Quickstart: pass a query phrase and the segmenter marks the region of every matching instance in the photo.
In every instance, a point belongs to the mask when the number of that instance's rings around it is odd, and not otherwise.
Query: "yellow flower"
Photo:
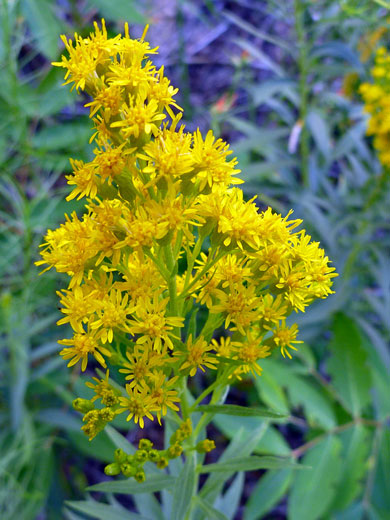
[[[97,319],[94,321],[91,320],[90,326],[91,330],[99,330],[98,337],[104,345],[107,341],[112,344],[114,335],[114,330],[117,329],[124,331],[127,329],[128,319],[128,315],[133,313],[135,311],[135,307],[127,304],[129,299],[128,294],[122,295],[121,291],[113,289],[104,299],[95,303],[97,311]]]
[[[60,351],[60,355],[66,360],[70,359],[70,360],[67,366],[70,367],[82,360],[81,370],[85,371],[88,361],[88,355],[90,354],[106,369],[106,363],[103,355],[108,357],[111,355],[110,351],[101,345],[96,337],[92,332],[88,331],[89,332],[77,333],[74,334],[73,338],[69,339],[60,340],[59,343],[68,346]]]
[[[276,346],[281,348],[280,349],[284,358],[286,355],[291,359],[292,357],[288,349],[297,350],[297,348],[293,345],[302,343],[304,342],[296,339],[298,332],[298,328],[297,324],[293,324],[291,327],[287,327],[284,319],[276,328],[273,332],[272,341]]]
[[[159,355],[155,356],[156,353],[153,349],[153,344],[150,342],[143,345],[135,345],[133,352],[127,351],[126,354],[127,360],[123,365],[119,372],[127,374],[125,379],[130,381],[129,385],[131,389],[134,387],[141,388],[143,382],[152,375],[152,369],[153,369],[164,364],[163,357]]]
[[[226,192],[222,212],[219,218],[218,227],[218,232],[224,236],[222,238],[224,246],[233,248],[237,246],[242,249],[247,245],[251,249],[255,249],[259,247],[260,243],[259,230],[259,223],[260,217],[257,211],[257,207],[253,202],[254,198],[247,202],[243,201],[243,192],[239,189],[235,188]]]
[[[234,169],[237,163],[237,159],[235,158],[229,161],[225,160],[233,152],[229,149],[229,145],[221,139],[216,139],[210,129],[204,140],[199,129],[193,134],[193,146],[192,155],[194,163],[194,167],[197,171],[197,177],[200,181],[199,187],[199,191],[202,192],[206,186],[211,187],[215,184],[221,184],[225,189],[231,184],[238,184],[243,183],[243,180],[232,177],[241,171]]]
[[[151,99],[146,104],[146,94],[137,94],[137,96],[133,96],[129,95],[129,99],[128,103],[123,103],[120,110],[120,115],[121,119],[112,123],[110,128],[119,128],[124,139],[127,139],[132,136],[137,138],[141,135],[158,134],[158,129],[156,122],[163,120],[166,116],[159,111],[157,102],[155,99]]]
[[[177,382],[179,376],[175,376],[170,379],[161,371],[154,371],[149,377],[151,393],[151,397],[159,408],[156,414],[160,425],[161,423],[161,416],[166,416],[168,408],[175,411],[179,411],[178,405],[174,404],[180,402],[177,390],[172,388]]]
[[[103,405],[110,407],[115,405],[119,403],[119,398],[120,392],[116,389],[113,388],[109,382],[109,370],[107,370],[106,375],[104,379],[100,379],[95,377],[91,378],[97,383],[95,384],[91,382],[85,382],[86,386],[90,388],[94,391],[95,395],[90,401],[93,402],[100,398]]]
[[[70,161],[73,171],[73,175],[69,175],[65,176],[68,182],[68,184],[75,187],[72,191],[66,198],[67,202],[77,197],[77,201],[84,197],[95,198],[97,194],[96,169],[96,164],[92,163],[85,163],[82,161],[70,159]]]
[[[122,87],[114,84],[106,85],[104,76],[100,77],[101,84],[96,86],[94,97],[92,101],[83,105],[86,107],[90,107],[90,117],[92,118],[99,110],[103,109],[104,120],[107,121],[113,116],[117,115],[122,102]]]
[[[203,365],[209,368],[213,369],[217,368],[218,361],[214,355],[209,353],[214,347],[206,342],[202,336],[198,337],[193,343],[192,335],[190,335],[185,346],[184,352],[174,352],[174,355],[180,356],[181,361],[180,370],[189,370],[189,375],[194,376],[199,368],[204,372]]]
[[[235,343],[235,354],[234,359],[238,360],[242,363],[239,368],[235,371],[235,375],[251,373],[255,376],[257,375],[261,375],[262,369],[257,362],[260,359],[270,356],[270,348],[262,343],[263,338],[255,335],[248,331],[244,340]]]
[[[128,384],[126,386],[126,391],[129,397],[120,397],[120,408],[115,412],[119,414],[125,412],[130,412],[126,420],[129,421],[134,417],[134,422],[144,429],[144,416],[153,421],[154,419],[152,412],[156,412],[159,409],[154,400],[148,393],[148,388],[144,387],[143,389],[133,388]]]
[[[107,48],[107,33],[104,20],[102,20],[102,27],[101,31],[96,23],[94,23],[95,31],[95,35],[85,39],[76,33],[74,47],[72,40],[68,40],[65,36],[60,36],[70,56],[68,60],[63,54],[61,62],[53,62],[52,65],[67,69],[65,77],[66,81],[65,84],[74,83],[71,90],[75,87],[82,90],[93,87],[95,80],[97,76],[96,69],[99,65],[104,66],[109,60],[109,48]],[[121,36],[116,36],[117,41]]]
[[[260,298],[255,295],[255,287],[251,285],[247,287],[241,284],[231,284],[227,292],[220,290],[217,292],[218,303],[210,308],[210,313],[215,314],[222,313],[225,317],[225,328],[229,327],[232,321],[241,334],[245,334],[244,330],[254,322],[259,319],[259,306],[261,302]]]
[[[172,339],[179,339],[173,332],[173,328],[183,327],[184,318],[180,317],[166,316],[166,309],[168,302],[168,298],[160,300],[158,292],[150,301],[145,300],[142,305],[137,307],[135,314],[129,322],[127,329],[130,334],[138,336],[137,343],[141,345],[150,340],[153,342],[153,346],[157,351],[161,351],[162,345],[165,344],[168,348],[173,349]]]
[[[98,252],[98,244],[94,243],[93,237],[94,224],[92,220],[85,216],[82,222],[79,220],[75,212],[73,212],[70,219],[66,214],[66,223],[62,225],[54,231],[48,230],[45,240],[41,247],[45,248],[40,252],[43,260],[36,262],[36,265],[50,264],[43,272],[54,266],[58,272],[67,273],[71,278],[69,288],[80,285],[83,279],[87,262],[93,258]]]
[[[57,291],[57,294],[60,298],[60,302],[63,307],[61,311],[65,316],[58,321],[56,325],[61,325],[69,322],[73,330],[79,332],[83,329],[81,324],[89,321],[90,317],[97,309],[96,301],[94,297],[94,291],[85,285],[77,286],[72,290],[62,290],[62,292]]]

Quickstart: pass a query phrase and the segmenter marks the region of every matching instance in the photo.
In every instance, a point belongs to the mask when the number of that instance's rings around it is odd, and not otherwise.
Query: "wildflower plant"
[[[160,469],[167,467],[170,460],[185,455],[187,461],[183,471],[195,473],[195,462],[203,462],[202,454],[214,449],[214,441],[205,437],[205,429],[215,413],[273,415],[266,411],[223,405],[228,385],[248,376],[262,376],[261,360],[279,352],[289,359],[300,343],[297,326],[286,319],[295,312],[303,312],[314,300],[331,295],[332,278],[337,275],[318,243],[298,227],[302,221],[274,213],[271,208],[261,211],[253,198],[247,202],[239,186],[243,181],[229,145],[209,131],[205,136],[198,130],[190,134],[181,123],[182,110],[174,99],[178,91],[164,75],[164,67],[157,69],[150,58],[158,51],[145,40],[146,30],[140,39],[131,39],[126,23],[125,34],[109,38],[103,21],[87,39],[75,34],[74,42],[62,36],[68,55],[54,65],[66,69],[65,82],[92,99],[87,104],[94,127],[90,142],[94,147],[93,161],[70,160],[74,172],[66,178],[72,189],[66,200],[86,198],[85,213],[79,217],[74,211],[58,229],[48,231],[41,249],[42,259],[37,264],[68,274],[69,286],[58,292],[63,316],[57,324],[70,324],[74,336],[59,341],[64,347],[60,353],[69,367],[76,366],[83,371],[98,364],[105,371],[86,384],[94,393],[92,400],[77,398],[73,407],[83,414],[83,431],[91,440],[121,413],[143,428],[147,421],[167,419],[173,432],[164,450],[156,450],[148,439],[142,439],[137,450],[131,453],[119,447],[105,471],[109,475],[122,474],[139,482],[145,480],[145,462],[151,462]],[[200,395],[192,396],[187,386],[188,380],[205,371],[215,376]],[[210,403],[201,405],[211,394]]]
[[[379,159],[384,167],[390,168],[390,65],[390,53],[383,46],[378,48],[376,54],[374,67],[370,70],[373,78],[373,83],[363,83],[360,87],[360,92],[363,98],[365,105],[365,110],[369,115],[367,134],[373,137],[373,143],[374,147],[378,152]]]

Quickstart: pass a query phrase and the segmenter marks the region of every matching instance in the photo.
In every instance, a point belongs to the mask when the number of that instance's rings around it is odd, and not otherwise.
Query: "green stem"
[[[185,287],[183,291],[180,295],[181,299],[187,297],[188,293],[193,286],[202,278],[204,274],[210,270],[221,258],[227,254],[227,252],[225,251],[220,251],[216,256],[214,259],[207,263],[201,271],[195,277],[190,284]],[[229,253],[233,255],[236,251],[234,250]]]
[[[205,412],[202,416],[199,421],[193,433],[195,443],[202,429],[206,427],[213,418],[215,414]],[[226,386],[218,386],[213,392],[212,397],[209,404],[216,404],[221,397]]]
[[[362,418],[358,417],[355,419],[347,423],[340,425],[329,430],[325,434],[320,435],[296,449],[291,452],[291,454],[294,458],[298,458],[308,450],[314,447],[328,436],[331,435],[340,433],[353,427],[360,424],[373,427],[379,428],[383,428],[383,422],[375,421]]]
[[[190,410],[186,393],[187,391],[187,378],[185,377],[181,377],[178,384],[180,391],[180,401],[183,419],[184,420],[188,419],[190,414]]]
[[[299,116],[302,126],[300,141],[301,170],[302,182],[305,187],[309,187],[309,135],[306,126],[308,103],[309,88],[308,81],[308,52],[304,19],[306,5],[304,0],[294,0],[295,20],[295,27],[298,43],[299,92],[300,96],[300,105]]]

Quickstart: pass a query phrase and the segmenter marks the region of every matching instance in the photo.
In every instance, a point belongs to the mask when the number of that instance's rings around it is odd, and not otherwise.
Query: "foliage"
[[[388,512],[389,419],[388,376],[390,366],[388,349],[389,331],[388,204],[388,180],[365,133],[366,122],[358,89],[362,82],[370,83],[375,48],[388,44],[385,11],[373,1],[306,1],[279,3],[269,0],[259,7],[221,2],[180,2],[175,26],[181,45],[170,55],[171,71],[181,75],[179,100],[190,117],[205,113],[204,98],[211,102],[211,124],[215,132],[233,140],[244,178],[247,199],[260,192],[260,199],[285,215],[292,206],[298,218],[303,218],[314,238],[322,241],[339,274],[335,295],[298,322],[304,343],[287,369],[283,359],[264,360],[264,373],[255,385],[240,384],[232,391],[237,404],[271,408],[289,418],[239,417],[241,432],[237,432],[237,418],[223,414],[214,415],[212,423],[232,444],[227,460],[239,457],[292,456],[314,469],[274,469],[250,472],[244,481],[241,471],[224,486],[217,471],[210,474],[207,495],[196,498],[194,507],[207,518],[264,518],[267,514],[293,517],[302,513],[297,498],[307,479],[315,495],[319,474],[327,468],[318,452],[326,449],[339,472],[323,476],[326,488],[324,517],[383,519]],[[64,283],[51,274],[38,278],[32,263],[45,228],[57,226],[65,210],[62,200],[68,193],[60,175],[69,172],[68,156],[91,160],[84,144],[91,132],[87,115],[60,84],[60,74],[48,65],[59,56],[59,32],[89,34],[91,17],[129,20],[133,17],[130,2],[114,2],[122,12],[97,12],[98,2],[48,3],[48,9],[37,9],[38,1],[3,2],[1,8],[1,55],[3,83],[0,98],[3,125],[0,140],[1,164],[1,272],[2,276],[1,347],[1,489],[0,509],[2,518],[35,518],[43,508],[48,518],[140,518],[170,518],[173,485],[167,483],[160,493],[162,508],[153,492],[133,494],[131,504],[107,490],[106,501],[94,494],[60,512],[64,499],[82,499],[86,478],[91,485],[102,479],[102,467],[85,458],[99,455],[104,464],[111,461],[115,446],[129,452],[132,445],[120,434],[109,429],[94,439],[95,448],[78,432],[82,422],[68,409],[74,395],[83,395],[84,380],[77,383],[65,371],[58,354],[54,291]],[[232,84],[224,92],[219,81],[225,69]],[[355,373],[364,386],[356,388],[345,386]],[[217,68],[214,61],[227,54],[229,62]],[[204,93],[210,82],[216,85],[212,95]],[[204,388],[202,379],[193,385],[197,392]],[[204,39],[192,39],[195,26]],[[162,475],[148,476],[142,487]],[[318,514],[314,501],[308,515]],[[239,496],[251,494],[245,506]],[[359,347],[352,352],[351,336]],[[182,469],[175,459],[176,476]],[[306,109],[307,126],[301,128]]]

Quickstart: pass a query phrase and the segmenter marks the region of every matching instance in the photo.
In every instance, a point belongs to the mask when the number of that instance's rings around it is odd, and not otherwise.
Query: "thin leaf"
[[[262,417],[269,418],[280,419],[286,416],[278,412],[273,411],[259,408],[247,407],[236,405],[199,405],[196,409],[196,411],[205,412],[216,414],[229,415],[247,417]]]
[[[144,483],[139,483],[132,479],[106,482],[100,483],[86,488],[91,491],[100,491],[110,493],[127,494],[148,493],[160,491],[163,489],[172,489],[176,480],[174,477],[164,474],[149,475]]]
[[[202,466],[198,469],[198,473],[225,472],[250,471],[260,469],[274,469],[292,467],[297,469],[303,467],[296,464],[291,458],[287,458],[267,456],[262,457],[260,456],[252,456],[250,457],[244,457],[232,459],[227,461],[209,464]]]
[[[101,520],[150,520],[145,517],[128,511],[123,508],[117,508],[107,504],[103,504],[93,501],[66,501],[65,504],[75,510],[86,514],[96,519]]]
[[[183,520],[190,508],[192,499],[195,493],[196,478],[195,465],[195,453],[188,456],[181,472],[177,478],[175,484],[173,491],[172,516],[172,520]]]

